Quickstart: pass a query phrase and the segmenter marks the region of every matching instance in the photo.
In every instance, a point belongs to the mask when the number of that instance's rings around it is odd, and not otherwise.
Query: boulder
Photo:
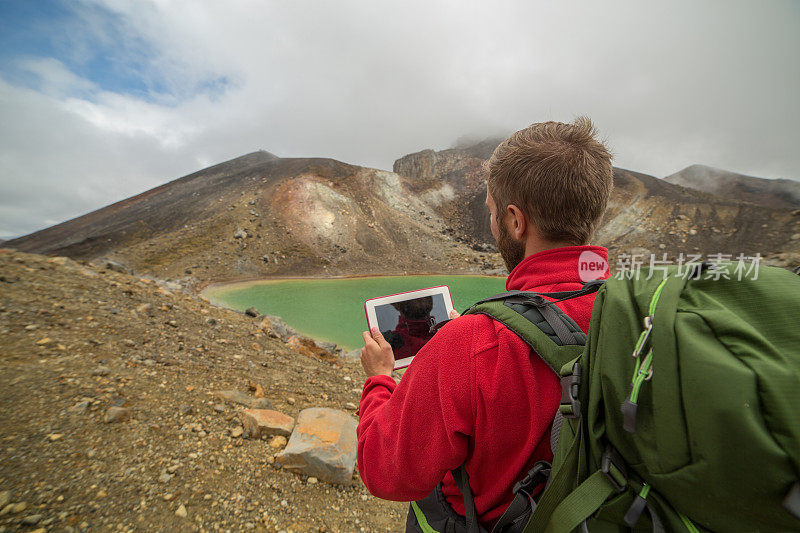
[[[321,347],[312,339],[298,335],[290,336],[286,342],[287,346],[296,352],[325,362],[337,367],[341,367],[341,361],[338,355],[332,353]]]
[[[142,303],[136,307],[136,311],[137,313],[144,314],[148,316],[154,316],[155,314],[151,304],[149,303]]]
[[[241,412],[239,416],[242,422],[245,437],[249,438],[258,439],[265,435],[278,435],[289,436],[294,428],[295,422],[293,418],[287,415],[277,411],[266,409],[247,409]]]
[[[357,349],[349,352],[344,353],[341,357],[345,359],[360,360],[361,353],[361,349]]]
[[[295,428],[285,449],[276,456],[276,460],[287,470],[308,475],[330,483],[350,485],[356,459],[357,443],[356,431],[357,421],[344,411],[326,408],[310,408],[301,411]]]
[[[335,354],[337,350],[337,344],[332,342],[320,341],[315,341],[316,346],[332,354]]]
[[[486,269],[481,272],[485,275],[492,276],[507,276],[508,272],[506,268],[502,267],[500,268],[490,269]]]
[[[107,423],[121,422],[129,418],[130,414],[129,409],[122,407],[109,407],[105,414],[104,422]]]
[[[254,307],[251,307],[247,309],[246,308],[245,315],[252,317],[258,317],[259,315],[258,309]]]
[[[23,525],[32,526],[38,524],[41,520],[43,515],[39,514],[32,514],[34,515],[29,515],[23,518],[21,522]]]
[[[271,439],[269,444],[271,448],[279,449],[285,447],[287,443],[286,437],[282,435],[276,435]]]
[[[764,264],[785,268],[794,268],[800,265],[800,253],[788,252],[779,253],[767,258],[764,258]]]
[[[242,405],[252,409],[272,409],[272,404],[265,398],[255,398],[243,392],[232,390],[213,391],[214,397],[226,401]]]
[[[261,322],[259,326],[264,332],[273,337],[281,339],[285,341],[289,339],[290,337],[298,334],[296,330],[287,325],[280,317],[272,315],[267,315]]]
[[[103,268],[121,273],[133,275],[133,269],[119,262],[106,258],[103,261]]]
[[[329,358],[333,355],[327,350],[321,347],[312,339],[298,335],[293,335],[286,341],[287,345],[297,352],[305,355],[322,359]]]
[[[89,408],[91,402],[88,400],[82,400],[69,408],[68,411],[72,413],[79,413],[77,414],[85,413]]]
[[[102,365],[97,367],[93,370],[92,371],[91,375],[94,376],[108,376],[110,373],[110,369],[107,367]]]
[[[69,258],[62,256],[52,256],[47,259],[47,263],[54,264],[59,266],[63,266],[65,265],[70,261]]]
[[[253,396],[256,398],[264,398],[266,395],[262,386],[254,381],[248,379],[246,382],[250,392],[253,392]]]

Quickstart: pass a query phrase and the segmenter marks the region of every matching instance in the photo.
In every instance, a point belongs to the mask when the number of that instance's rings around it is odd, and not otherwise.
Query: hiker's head
[[[613,184],[611,157],[609,150],[595,138],[597,132],[589,118],[580,117],[570,124],[555,122],[537,123],[515,133],[496,148],[488,163],[487,202],[492,213],[492,232],[507,266],[511,269],[525,257],[525,240],[532,234],[547,247],[588,244],[604,213]],[[512,222],[523,216],[525,227],[519,228]]]

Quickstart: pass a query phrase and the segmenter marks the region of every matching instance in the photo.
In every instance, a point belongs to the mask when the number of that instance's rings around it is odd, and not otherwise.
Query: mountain
[[[595,236],[595,243],[608,247],[613,259],[622,260],[622,254],[658,255],[659,260],[666,253],[669,260],[676,260],[680,255],[699,254],[706,258],[713,254],[760,254],[775,258],[775,263],[800,262],[800,212],[793,211],[790,204],[776,205],[769,197],[771,188],[764,187],[765,200],[759,202],[745,201],[688,188],[644,174],[620,168],[614,168],[614,187],[608,208]],[[444,199],[437,209],[456,228],[467,242],[492,242],[484,204],[485,192],[486,162],[499,141],[492,138],[476,146],[439,151],[425,150],[401,158],[394,164],[394,171],[423,188],[444,182],[452,187],[454,194]],[[772,181],[751,178],[763,183]]]
[[[781,252],[800,252],[800,242],[797,238],[800,227],[800,216],[787,209],[764,206],[722,197],[674,185],[651,176],[622,169],[614,169],[614,191],[607,211],[597,234],[597,241],[617,253],[641,248],[650,252],[665,253],[672,259],[682,254],[701,253],[705,259],[714,254],[756,254],[769,255]]]
[[[6,246],[22,251],[62,255],[88,260],[109,257],[143,273],[173,278],[191,276],[201,280],[273,276],[324,275],[419,272],[471,272],[502,266],[498,256],[481,253],[450,237],[455,232],[434,207],[454,193],[447,184],[428,183],[424,187],[397,174],[320,158],[279,158],[266,152],[257,152],[193,173],[132,197],[52,227],[6,242]]]
[[[794,208],[800,208],[800,182],[786,179],[767,179],[749,176],[704,165],[693,165],[664,178],[666,182],[698,190],[731,199],[748,201],[754,203],[773,207]]]
[[[407,155],[394,162],[393,171],[404,178],[415,193],[423,197],[443,219],[448,220],[454,231],[456,238],[471,245],[473,249],[484,250],[495,250],[494,241],[490,231],[488,211],[485,204],[487,170],[485,164],[494,149],[500,140],[488,140],[478,144],[464,148],[457,148],[440,151],[426,150]]]
[[[442,151],[425,150],[398,158],[391,172],[320,158],[280,158],[266,152],[256,152],[196,172],[90,213],[3,244],[20,251],[64,255],[85,260],[109,258],[133,268],[136,272],[191,282],[264,277],[358,275],[381,273],[460,273],[493,272],[502,267],[491,235],[485,202],[486,163],[499,139],[488,140]],[[768,180],[744,177],[736,183],[758,183],[761,189],[750,187],[749,201],[688,188],[641,173],[614,168],[614,191],[594,242],[609,248],[613,261],[624,260],[625,255],[640,254],[649,262],[650,253],[673,260],[693,254],[770,255],[779,265],[800,262],[800,212],[774,200]]]

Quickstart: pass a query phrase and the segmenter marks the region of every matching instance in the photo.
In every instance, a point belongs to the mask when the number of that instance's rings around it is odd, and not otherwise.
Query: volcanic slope
[[[428,185],[425,196],[416,194],[417,184],[392,172],[350,165],[330,159],[306,158],[279,158],[266,152],[255,152],[203,170],[74,219],[4,244],[20,251],[64,255],[88,261],[106,256],[131,267],[137,272],[153,274],[161,278],[211,280],[273,276],[340,275],[417,272],[472,272],[499,267],[501,263],[496,254],[484,254],[450,238],[453,230],[435,208],[441,198],[455,195],[447,185]]]
[[[157,282],[66,259],[0,250],[0,421],[2,444],[0,448],[0,531],[30,531],[37,527],[52,531],[320,531],[348,533],[356,531],[402,531],[408,505],[372,498],[355,471],[350,486],[332,485],[281,469],[274,458],[286,442],[242,438],[241,406],[216,398],[214,390],[236,390],[249,399],[248,386],[257,385],[275,409],[295,418],[303,408],[324,407],[354,413],[365,377],[359,362],[345,359],[336,365],[292,351],[291,344],[272,338],[259,328],[259,320],[211,305],[188,293],[167,290]],[[112,421],[104,417],[116,405],[128,410],[128,419]]]
[[[796,209],[800,207],[800,182],[786,179],[767,179],[749,176],[703,165],[693,165],[664,178],[666,182],[698,190],[731,199],[747,201],[767,206]]]
[[[682,253],[687,258],[692,254],[708,258],[717,254],[748,255],[759,253],[775,264],[783,266],[800,262],[800,213],[789,206],[772,202],[766,188],[762,202],[754,203],[757,197],[743,201],[684,187],[641,173],[614,168],[614,189],[608,207],[594,240],[596,244],[608,247],[614,260],[623,261],[624,255],[638,254],[649,258],[650,254],[673,261]],[[498,141],[490,139],[471,147],[438,151],[426,150],[405,156],[394,163],[394,171],[408,180],[419,184],[416,192],[422,196],[446,189],[441,184],[449,185],[454,194],[444,198],[436,209],[456,229],[455,238],[476,245],[493,242],[484,205],[487,160]]]

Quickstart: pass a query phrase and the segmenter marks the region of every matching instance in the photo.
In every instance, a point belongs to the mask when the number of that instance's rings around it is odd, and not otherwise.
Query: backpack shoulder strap
[[[484,314],[502,323],[527,343],[558,376],[566,364],[576,359],[583,350],[587,338],[576,322],[545,297],[556,298],[560,301],[593,293],[603,284],[601,279],[586,284],[581,290],[555,293],[538,293],[527,291],[511,291],[495,295],[479,302],[467,309],[463,314]],[[466,469],[462,465],[451,472],[464,499],[468,533],[476,533],[479,529],[476,517],[473,494],[469,485]],[[533,509],[531,497],[523,490],[518,490],[522,484],[518,483],[514,490],[516,497],[498,522],[492,532],[502,530],[529,509]]]
[[[476,302],[481,303],[497,300],[503,300],[511,296],[528,296],[537,295],[556,299],[555,303],[573,298],[582,296],[596,292],[605,284],[606,279],[596,279],[585,282],[581,289],[569,291],[551,292],[544,292],[540,293],[529,291],[514,290],[497,294]]]
[[[581,353],[586,342],[586,336],[575,321],[558,308],[554,303],[545,299],[542,294],[524,291],[512,291],[496,295],[481,301],[466,310],[464,314],[484,314],[502,323],[526,342],[557,375],[563,366],[574,359]],[[590,293],[582,290],[569,292],[578,296]],[[594,286],[592,292],[598,288]]]

